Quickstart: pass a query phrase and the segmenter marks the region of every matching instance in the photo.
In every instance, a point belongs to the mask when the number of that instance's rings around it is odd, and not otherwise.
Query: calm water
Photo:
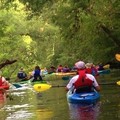
[[[102,89],[100,93],[101,95],[100,101],[95,105],[83,106],[72,104],[68,104],[67,100],[66,99],[66,92],[64,88],[65,87],[59,87],[51,88],[48,90],[44,92],[38,94],[31,90],[30,89],[24,90],[11,91],[11,95],[13,99],[14,100],[9,100],[9,98],[7,98],[7,100],[5,104],[0,110],[0,120],[107,120],[107,119],[111,120],[115,119],[116,120],[120,120],[120,86],[116,85],[101,85]],[[120,72],[118,69],[117,71],[113,70],[110,75],[101,75],[98,79],[98,81],[103,83],[116,82],[120,80]],[[48,81],[53,85],[65,85],[69,81],[65,81],[58,79],[57,76],[55,80]]]

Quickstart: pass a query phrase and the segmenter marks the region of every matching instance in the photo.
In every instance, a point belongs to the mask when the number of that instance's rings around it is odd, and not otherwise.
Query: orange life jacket
[[[92,87],[93,81],[91,79],[87,78],[86,73],[86,71],[84,70],[79,70],[78,72],[79,76],[76,82],[74,83],[75,89],[78,89],[80,87],[88,86]]]

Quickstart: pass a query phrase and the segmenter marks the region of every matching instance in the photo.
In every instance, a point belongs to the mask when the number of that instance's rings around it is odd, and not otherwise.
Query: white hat
[[[75,65],[76,67],[80,69],[84,69],[85,67],[85,63],[82,61],[78,61],[80,62],[76,62]]]

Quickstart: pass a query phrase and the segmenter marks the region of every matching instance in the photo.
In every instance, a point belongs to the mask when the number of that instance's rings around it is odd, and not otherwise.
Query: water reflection
[[[50,120],[53,116],[53,111],[49,109],[45,108],[40,108],[42,109],[37,109],[36,111],[37,119],[35,120]]]
[[[0,108],[4,107],[4,106],[6,103],[6,95],[1,93],[0,94]]]
[[[0,118],[1,118],[0,120],[30,120],[33,116],[34,115],[32,111],[31,112],[31,108],[34,108],[34,106],[30,104],[28,100],[29,100],[27,93],[27,91],[13,91],[9,94],[12,96],[13,100],[11,102],[8,98],[7,100],[7,104],[0,110]]]
[[[91,104],[92,105],[87,105],[73,104],[69,103],[68,106],[69,104],[70,115],[70,119],[73,120],[97,120],[98,117],[100,112],[100,104],[101,106],[100,102],[96,103],[95,105]]]

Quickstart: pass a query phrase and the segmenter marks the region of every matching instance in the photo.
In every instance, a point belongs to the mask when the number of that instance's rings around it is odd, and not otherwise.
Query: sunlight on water
[[[6,120],[29,120],[33,114],[34,113],[29,113],[28,111],[20,110],[21,111],[17,111],[12,114],[9,114]]]

